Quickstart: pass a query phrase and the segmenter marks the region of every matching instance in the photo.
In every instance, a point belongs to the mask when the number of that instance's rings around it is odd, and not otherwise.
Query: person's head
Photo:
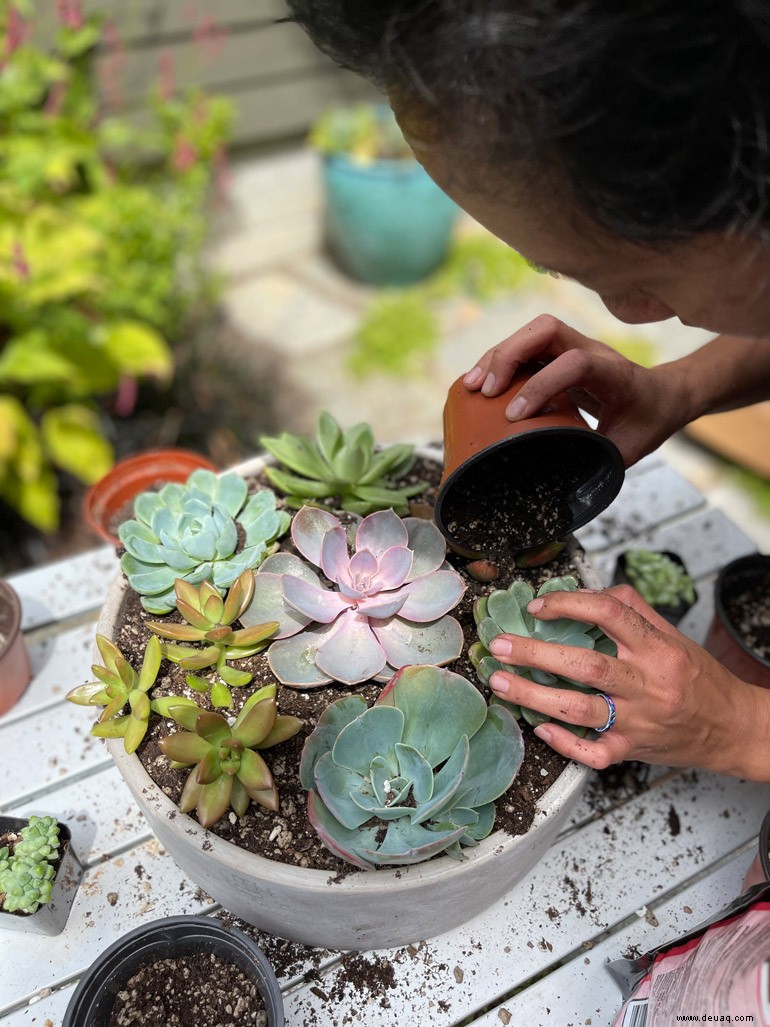
[[[770,274],[770,6],[762,0],[306,0],[288,0],[294,17],[336,61],[370,78],[385,91],[417,155],[439,184],[504,240],[533,261],[569,273],[600,293],[623,320],[653,320],[673,315],[711,329],[747,334],[770,334],[770,301],[759,296]]]

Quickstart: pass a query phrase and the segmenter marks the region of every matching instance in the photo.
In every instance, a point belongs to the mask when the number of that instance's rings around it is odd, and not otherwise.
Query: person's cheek
[[[666,320],[676,316],[674,311],[664,303],[654,297],[647,296],[641,293],[627,293],[607,296],[601,294],[600,298],[609,311],[617,318],[625,323],[631,324],[650,323]]]

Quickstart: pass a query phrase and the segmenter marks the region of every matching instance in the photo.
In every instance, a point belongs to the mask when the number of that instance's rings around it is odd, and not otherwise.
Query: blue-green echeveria
[[[246,570],[258,567],[264,559],[278,548],[276,541],[287,529],[291,520],[288,513],[276,510],[274,493],[266,488],[248,498],[246,482],[234,472],[220,476],[206,470],[195,470],[184,484],[170,483],[159,491],[142,493],[134,503],[134,518],[120,525],[119,537],[126,550],[121,560],[121,566],[132,588],[141,595],[144,608],[154,614],[168,613],[174,608],[176,600],[174,585],[177,578],[196,584],[209,579],[222,593]],[[244,531],[245,543],[239,551],[239,527]]]
[[[370,709],[359,695],[342,698],[329,705],[304,745],[300,769],[301,783],[309,791],[308,816],[324,844],[337,855],[365,870],[384,864],[406,865],[421,862],[442,851],[460,860],[462,846],[474,846],[491,832],[495,816],[494,801],[510,787],[522,762],[524,750],[521,732],[512,714],[501,706],[488,706],[475,686],[455,673],[432,666],[410,666],[399,671]]]

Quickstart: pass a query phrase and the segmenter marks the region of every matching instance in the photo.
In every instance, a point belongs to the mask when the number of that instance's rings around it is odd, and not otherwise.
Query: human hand
[[[630,361],[608,346],[585,336],[549,315],[541,315],[486,352],[463,380],[466,387],[473,391],[481,390],[487,396],[497,396],[507,388],[520,365],[531,360],[546,361],[545,366],[526,383],[507,407],[506,416],[514,422],[534,415],[558,394],[567,391],[581,408],[598,418],[598,430],[616,444],[627,467],[656,448],[688,420],[687,384],[670,364],[663,375],[656,369],[647,369]]]
[[[560,724],[547,723],[536,728],[535,733],[562,754],[599,770],[622,760],[638,760],[672,766],[691,766],[768,781],[767,743],[770,736],[770,692],[737,679],[700,647],[667,623],[630,586],[624,585],[602,591],[553,592],[532,601],[527,609],[538,618],[549,620],[566,617],[597,625],[618,645],[618,657],[514,635],[501,635],[491,643],[490,651],[499,662],[541,669],[585,683],[612,697],[616,708],[615,726],[594,739],[580,739]],[[609,706],[603,696],[539,685],[507,671],[496,671],[489,682],[498,697],[566,722],[595,729],[606,724]]]

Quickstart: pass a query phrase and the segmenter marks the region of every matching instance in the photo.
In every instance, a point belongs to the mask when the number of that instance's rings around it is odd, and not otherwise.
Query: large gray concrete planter
[[[591,771],[585,767],[571,762],[541,799],[533,824],[525,835],[512,837],[498,830],[474,848],[465,850],[467,857],[462,863],[445,856],[416,866],[370,871],[354,870],[339,879],[327,871],[307,869],[275,862],[243,850],[203,828],[191,816],[182,814],[150,777],[136,756],[126,754],[121,739],[107,742],[110,753],[160,843],[192,880],[224,907],[246,921],[277,936],[315,946],[347,950],[366,950],[399,946],[444,933],[472,918],[509,892],[540,859],[563,826]],[[127,585],[122,576],[112,584],[97,630],[113,639],[126,602]],[[255,474],[263,465],[262,457],[234,468],[243,475]],[[588,566],[580,572],[587,587],[602,587]],[[440,451],[423,449],[422,455],[441,460]]]

